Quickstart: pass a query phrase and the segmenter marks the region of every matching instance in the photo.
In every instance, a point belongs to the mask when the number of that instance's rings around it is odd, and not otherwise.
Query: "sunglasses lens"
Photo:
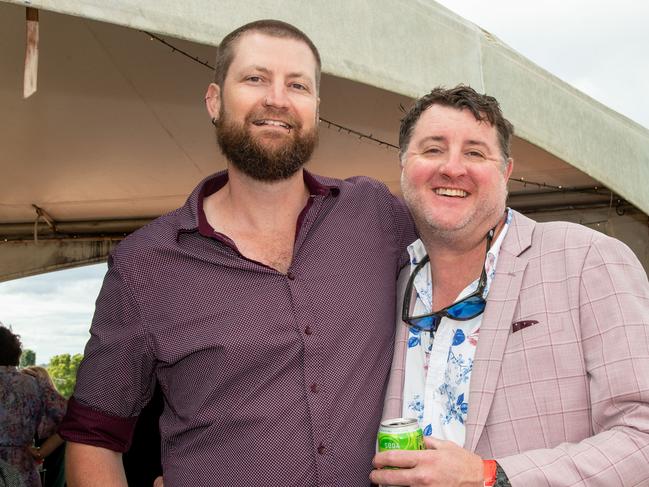
[[[421,330],[428,331],[432,329],[438,324],[439,320],[438,316],[424,316],[422,317],[415,317],[410,319],[409,322],[411,325]]]
[[[483,312],[486,306],[485,300],[479,296],[475,296],[465,300],[461,301],[450,307],[446,311],[450,318],[464,320],[474,318]]]

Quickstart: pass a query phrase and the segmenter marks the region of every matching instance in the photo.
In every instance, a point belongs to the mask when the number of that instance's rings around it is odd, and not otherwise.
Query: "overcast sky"
[[[50,356],[65,353],[82,353],[85,343],[89,337],[88,331],[96,297],[107,265],[101,264],[56,272],[0,283],[0,320],[6,325],[11,325],[14,332],[20,334],[24,349],[33,349],[36,353],[36,361],[40,364],[49,362]]]
[[[646,91],[649,81],[649,2],[628,0],[547,0],[540,2],[505,0],[442,0],[442,4],[497,36],[504,42],[540,66],[613,109],[649,128],[649,96]],[[36,350],[38,363],[47,363],[51,355],[62,353],[81,353],[86,341],[95,301],[105,269],[105,264],[0,283],[0,322],[13,325],[14,331],[22,335],[24,346]]]
[[[495,35],[506,44],[540,66],[592,97],[649,129],[649,2],[633,0],[560,0],[529,1],[499,0],[441,0],[440,3],[461,16]]]

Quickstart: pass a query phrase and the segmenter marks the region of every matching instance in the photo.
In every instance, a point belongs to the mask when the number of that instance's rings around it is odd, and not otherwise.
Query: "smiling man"
[[[403,300],[384,418],[416,417],[424,433],[427,449],[419,451],[387,451],[376,454],[371,479],[380,484],[412,486],[552,486],[649,485],[649,414],[649,286],[645,272],[632,252],[621,242],[581,226],[563,222],[537,223],[506,207],[507,180],[514,168],[509,149],[514,127],[504,118],[496,100],[463,85],[449,90],[438,88],[418,100],[402,121],[400,136],[403,193],[422,238],[410,246],[411,265],[401,276]],[[381,469],[391,465],[401,469]]]
[[[128,448],[135,421],[158,383],[166,402],[160,421],[165,487],[254,486],[367,486],[392,351],[396,281],[400,268],[407,262],[406,245],[414,240],[414,227],[404,204],[390,194],[384,185],[364,177],[341,180],[316,176],[303,169],[316,146],[319,102],[320,57],[313,43],[297,28],[279,21],[258,21],[241,27],[224,38],[217,53],[215,81],[207,88],[206,103],[221,149],[227,160],[227,170],[207,178],[194,190],[184,206],[127,237],[111,255],[74,394],[61,433],[68,441],[68,486],[125,486],[120,454]]]

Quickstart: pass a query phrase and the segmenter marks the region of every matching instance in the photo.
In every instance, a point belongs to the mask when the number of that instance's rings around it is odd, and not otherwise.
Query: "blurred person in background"
[[[0,459],[0,487],[25,487],[22,477],[18,471],[15,467]]]
[[[162,475],[161,452],[161,441],[159,427],[159,422],[164,406],[164,397],[159,386],[157,386],[151,400],[142,410],[139,416],[134,430],[131,444],[129,450],[124,453],[122,457],[126,479],[129,486],[153,486],[156,478]]]
[[[45,438],[35,438],[35,446],[30,447],[30,450],[37,462],[42,462],[44,475],[42,479],[43,487],[64,487],[65,483],[64,454],[65,454],[64,439],[57,433]],[[44,390],[49,390],[54,391],[58,394],[56,387],[47,369],[36,365],[23,368],[21,372],[31,375],[37,380]]]
[[[52,436],[65,413],[66,401],[49,383],[30,374],[20,372],[17,368],[22,351],[19,336],[0,323],[0,459],[15,467],[23,478],[26,487],[41,487],[37,461],[31,450],[35,438],[43,439]]]

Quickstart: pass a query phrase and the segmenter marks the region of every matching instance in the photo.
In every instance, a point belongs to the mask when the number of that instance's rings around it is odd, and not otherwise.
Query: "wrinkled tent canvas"
[[[516,167],[510,187],[510,204],[538,220],[563,219],[584,223],[626,241],[648,268],[648,230],[649,194],[644,187],[649,178],[649,131],[581,93],[517,54],[496,38],[433,2],[352,1],[299,1],[236,1],[100,0],[6,1],[0,1],[0,145],[0,281],[103,260],[112,247],[126,234],[155,217],[182,204],[189,191],[204,177],[226,166],[215,144],[213,131],[203,107],[203,93],[211,78],[211,70],[197,61],[212,61],[214,47],[227,32],[246,22],[261,18],[277,18],[296,24],[313,38],[322,53],[324,73],[321,91],[321,117],[336,124],[320,123],[321,142],[310,170],[339,178],[365,173],[383,181],[395,192],[399,191],[399,168],[395,148],[401,107],[438,85],[453,86],[461,81],[498,98],[517,131],[513,149]],[[27,5],[40,11],[38,90],[30,98],[22,99]],[[194,57],[190,60],[169,45]],[[583,190],[560,191],[558,187]]]

